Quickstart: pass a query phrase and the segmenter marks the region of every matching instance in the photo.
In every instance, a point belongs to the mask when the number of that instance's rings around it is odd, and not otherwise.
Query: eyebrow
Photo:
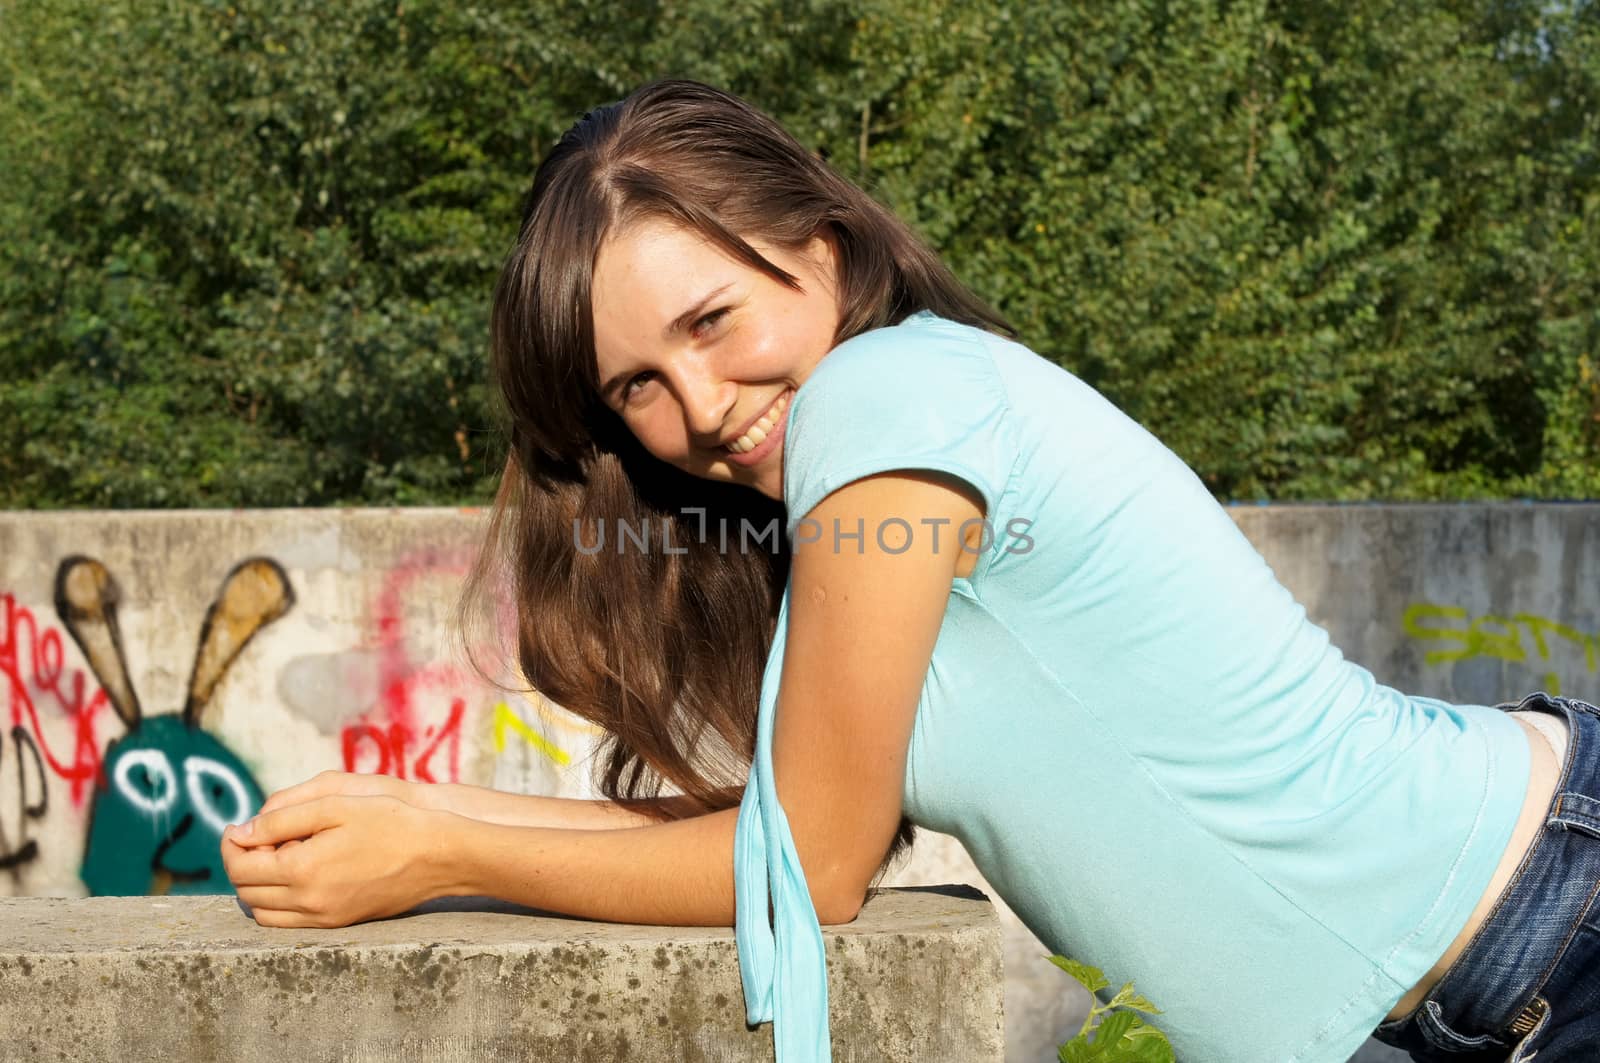
[[[663,339],[669,339],[676,333],[683,331],[702,313],[707,305],[733,286],[730,282],[708,292],[670,322],[663,331]],[[602,385],[600,393],[603,399],[609,399],[618,387],[637,370],[630,368],[617,372]]]

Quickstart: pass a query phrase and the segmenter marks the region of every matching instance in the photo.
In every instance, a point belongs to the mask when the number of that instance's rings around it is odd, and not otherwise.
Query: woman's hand
[[[231,882],[260,925],[276,927],[338,927],[402,913],[430,899],[456,892],[448,877],[452,861],[445,858],[451,824],[459,817],[416,807],[391,796],[340,796],[316,798],[261,813],[253,820],[225,831],[221,844],[224,865]]]
[[[268,797],[258,814],[329,797],[389,797],[420,808],[440,808],[439,804],[432,800],[432,788],[384,775],[351,773],[327,770],[304,782],[279,790]]]

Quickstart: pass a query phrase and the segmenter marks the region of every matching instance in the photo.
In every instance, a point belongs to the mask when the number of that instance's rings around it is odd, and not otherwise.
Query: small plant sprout
[[[1059,1063],[1176,1063],[1175,1053],[1166,1035],[1140,1018],[1140,1013],[1160,1015],[1160,1009],[1134,990],[1132,982],[1126,983],[1108,1002],[1102,1003],[1098,993],[1110,985],[1102,970],[1059,955],[1048,958],[1086,989],[1091,997],[1091,1007],[1078,1034],[1058,1048]]]

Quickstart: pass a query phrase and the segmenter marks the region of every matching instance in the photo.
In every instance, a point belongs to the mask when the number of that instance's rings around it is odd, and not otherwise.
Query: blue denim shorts
[[[1584,702],[1538,693],[1504,709],[1564,714],[1570,731],[1567,754],[1544,827],[1485,923],[1426,999],[1407,1017],[1378,1026],[1376,1039],[1409,1052],[1414,1060],[1456,1063],[1571,1063],[1600,1061],[1600,823],[1600,710]]]

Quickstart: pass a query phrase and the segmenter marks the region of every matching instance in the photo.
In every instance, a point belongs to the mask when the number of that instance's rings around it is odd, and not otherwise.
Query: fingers
[[[384,775],[326,770],[308,780],[275,792],[263,804],[261,811],[268,812],[326,797],[343,796],[391,796],[404,799],[408,784]]]
[[[291,910],[280,910],[252,907],[252,915],[258,924],[264,927],[279,928],[314,928],[325,929],[345,925],[341,923],[305,913]]]
[[[221,851],[224,868],[230,881],[236,888],[256,886],[279,886],[287,884],[288,877],[282,864],[282,858],[278,850],[271,847],[242,847],[225,834],[221,842]]]
[[[289,887],[278,885],[270,886],[240,886],[236,891],[238,897],[255,912],[265,911],[298,912],[302,914],[296,891]]]
[[[342,792],[342,780],[346,778],[344,773],[329,770],[322,772],[310,779],[278,791],[269,796],[262,807],[261,812],[271,811]]]
[[[323,797],[263,812],[243,824],[229,827],[224,836],[240,846],[256,847],[268,845],[277,845],[290,840],[307,838],[318,832],[338,825],[344,820],[350,799],[339,797]]]
[[[267,797],[263,804],[256,814],[260,815],[294,803],[299,803],[295,793],[301,788],[296,786],[278,791]]]

